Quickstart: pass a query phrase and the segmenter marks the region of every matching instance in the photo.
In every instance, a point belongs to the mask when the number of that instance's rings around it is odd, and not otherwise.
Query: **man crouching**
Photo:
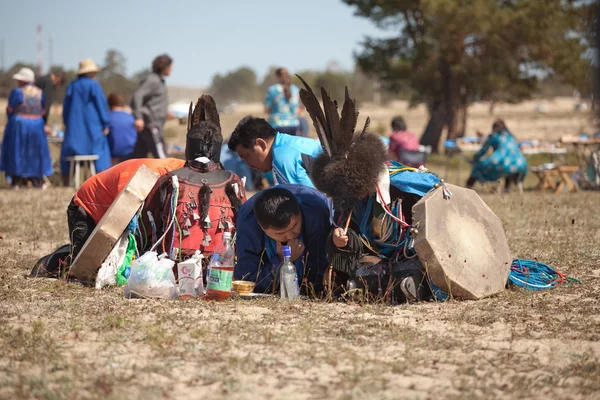
[[[324,274],[329,264],[326,257],[326,247],[327,237],[331,229],[330,200],[321,193],[311,188],[298,185],[281,185],[258,193],[241,206],[237,216],[237,236],[236,250],[237,262],[233,278],[256,282],[255,292],[274,292],[279,283],[279,268],[283,260],[282,245],[289,245],[291,249],[291,261],[295,264],[298,275],[298,280],[301,284],[300,290],[305,294],[321,295]]]

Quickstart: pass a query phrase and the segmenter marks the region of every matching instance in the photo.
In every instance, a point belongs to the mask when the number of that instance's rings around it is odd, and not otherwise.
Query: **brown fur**
[[[368,133],[363,135],[355,135],[355,140],[346,155],[339,155],[332,158],[323,153],[316,160],[311,174],[311,178],[316,188],[334,199],[348,199],[360,200],[375,193],[379,175],[387,160],[387,153],[384,143],[374,134]]]

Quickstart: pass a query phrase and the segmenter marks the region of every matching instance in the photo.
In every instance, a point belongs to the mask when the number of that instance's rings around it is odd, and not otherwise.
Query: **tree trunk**
[[[445,118],[442,104],[440,103],[431,108],[430,113],[430,118],[423,134],[420,140],[420,144],[426,146],[431,146],[433,153],[439,153],[439,145],[445,125]]]

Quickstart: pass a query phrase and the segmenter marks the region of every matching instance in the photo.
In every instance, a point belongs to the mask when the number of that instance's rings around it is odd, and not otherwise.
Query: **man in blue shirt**
[[[323,151],[320,142],[313,139],[288,135],[276,131],[265,119],[247,116],[240,121],[230,137],[228,144],[228,148],[235,152],[251,167],[263,172],[273,171],[273,176],[276,184],[296,184],[310,187],[314,187],[307,171],[310,159],[318,156]]]
[[[260,192],[244,203],[239,209],[236,220],[236,255],[238,260],[233,278],[256,282],[255,292],[272,292],[278,290],[279,268],[282,262],[282,244],[290,245],[292,252],[292,261],[296,267],[298,275],[298,281],[304,293],[313,293],[310,287],[314,287],[314,293],[319,294],[322,290],[324,273],[329,265],[326,256],[326,241],[331,230],[330,201],[326,196],[312,188],[298,185],[281,185]]]

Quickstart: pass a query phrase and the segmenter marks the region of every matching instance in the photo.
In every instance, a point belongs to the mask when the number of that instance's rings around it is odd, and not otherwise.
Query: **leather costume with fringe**
[[[324,152],[312,162],[310,176],[316,188],[332,198],[334,206],[334,221],[337,226],[348,229],[349,245],[342,249],[337,249],[330,234],[328,246],[328,256],[334,270],[352,278],[371,275],[377,276],[379,293],[385,285],[381,281],[383,276],[388,274],[393,266],[416,256],[410,245],[411,214],[412,206],[431,189],[441,182],[439,178],[423,169],[418,170],[387,159],[387,151],[379,136],[369,132],[369,117],[360,132],[355,132],[358,116],[355,100],[351,99],[346,87],[345,98],[340,117],[337,108],[337,102],[331,100],[325,89],[321,88],[322,109],[314,92],[302,78],[298,76],[304,85],[300,92],[301,99],[314,124]]]

